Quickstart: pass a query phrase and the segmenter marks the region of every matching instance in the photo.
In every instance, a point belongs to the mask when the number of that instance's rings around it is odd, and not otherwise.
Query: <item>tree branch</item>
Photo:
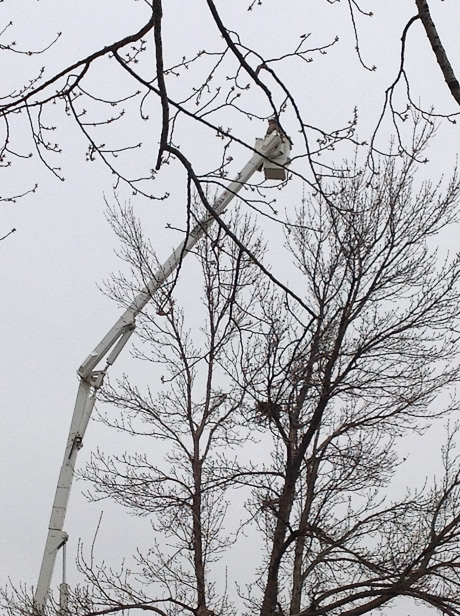
[[[436,26],[433,21],[430,12],[427,0],[415,0],[419,12],[419,16],[436,58],[438,64],[443,74],[445,81],[449,88],[453,97],[460,107],[460,85],[455,74],[444,47],[439,36]]]

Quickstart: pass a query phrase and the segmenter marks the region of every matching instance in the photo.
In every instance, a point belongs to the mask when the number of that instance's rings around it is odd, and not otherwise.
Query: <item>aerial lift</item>
[[[102,385],[109,366],[113,364],[135,330],[136,324],[136,317],[177,268],[183,258],[205,234],[215,217],[223,214],[231,201],[257,170],[264,170],[266,179],[284,180],[286,176],[286,166],[289,162],[290,142],[274,121],[270,121],[268,130],[264,139],[257,139],[252,157],[237,176],[219,196],[213,204],[214,215],[208,214],[194,227],[183,242],[176,248],[168,259],[157,271],[145,287],[135,298],[115,324],[77,370],[80,381],[65,452],[52,509],[47,537],[37,585],[34,596],[34,616],[43,616],[50,589],[52,576],[58,551],[62,548],[64,556],[63,581],[60,586],[60,602],[61,612],[65,615],[68,598],[68,586],[65,580],[65,546],[69,536],[63,529],[74,472],[77,455],[83,444],[83,439],[96,399],[98,391]],[[105,366],[101,370],[96,368],[105,358]]]

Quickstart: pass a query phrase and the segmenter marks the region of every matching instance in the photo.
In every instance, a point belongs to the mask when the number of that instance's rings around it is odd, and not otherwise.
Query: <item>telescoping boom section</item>
[[[229,203],[257,170],[264,170],[266,179],[285,180],[286,166],[289,161],[290,142],[271,121],[269,131],[264,139],[257,139],[252,157],[237,176],[219,196],[213,204],[213,212],[206,215],[191,231],[186,238],[173,252],[164,264],[160,267],[146,286],[137,296],[109,331],[77,370],[80,381],[63,461],[58,480],[40,572],[34,598],[34,611],[36,616],[43,614],[50,588],[57,553],[66,543],[68,536],[63,529],[76,461],[95,402],[98,389],[102,386],[107,369],[113,364],[134,331],[136,317],[177,268],[182,259],[190,252],[216,218],[224,213]],[[61,585],[61,607],[65,610],[68,591],[65,579]],[[105,359],[105,364],[103,368],[98,367]]]

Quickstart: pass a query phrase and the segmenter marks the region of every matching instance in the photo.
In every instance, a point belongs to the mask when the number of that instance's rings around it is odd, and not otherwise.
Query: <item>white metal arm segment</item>
[[[76,459],[95,403],[97,391],[101,386],[108,367],[112,365],[134,331],[136,317],[179,265],[182,259],[196,244],[215,219],[209,214],[195,226],[188,236],[174,251],[169,258],[158,270],[146,286],[135,298],[115,324],[78,369],[80,381],[69,434],[52,509],[47,538],[34,600],[35,614],[42,614],[45,607],[51,583],[57,552],[67,542],[68,536],[63,530],[64,523],[74,472]],[[237,177],[221,194],[213,204],[214,213],[219,217],[233,198],[256,171],[266,166],[266,177],[271,178],[271,174],[275,169],[276,179],[280,179],[279,174],[288,162],[289,141],[277,131],[266,136],[264,140],[256,140],[256,151]],[[106,366],[101,370],[94,369],[106,356]]]

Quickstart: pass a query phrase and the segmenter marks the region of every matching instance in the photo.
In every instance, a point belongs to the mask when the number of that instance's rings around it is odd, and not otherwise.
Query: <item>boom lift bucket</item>
[[[270,157],[264,160],[259,170],[264,172],[266,180],[277,180],[284,181],[287,176],[287,170],[286,168],[290,161],[289,157],[291,146],[289,139],[284,136],[279,144],[270,155]],[[259,150],[264,142],[264,139],[256,139],[256,149]]]

